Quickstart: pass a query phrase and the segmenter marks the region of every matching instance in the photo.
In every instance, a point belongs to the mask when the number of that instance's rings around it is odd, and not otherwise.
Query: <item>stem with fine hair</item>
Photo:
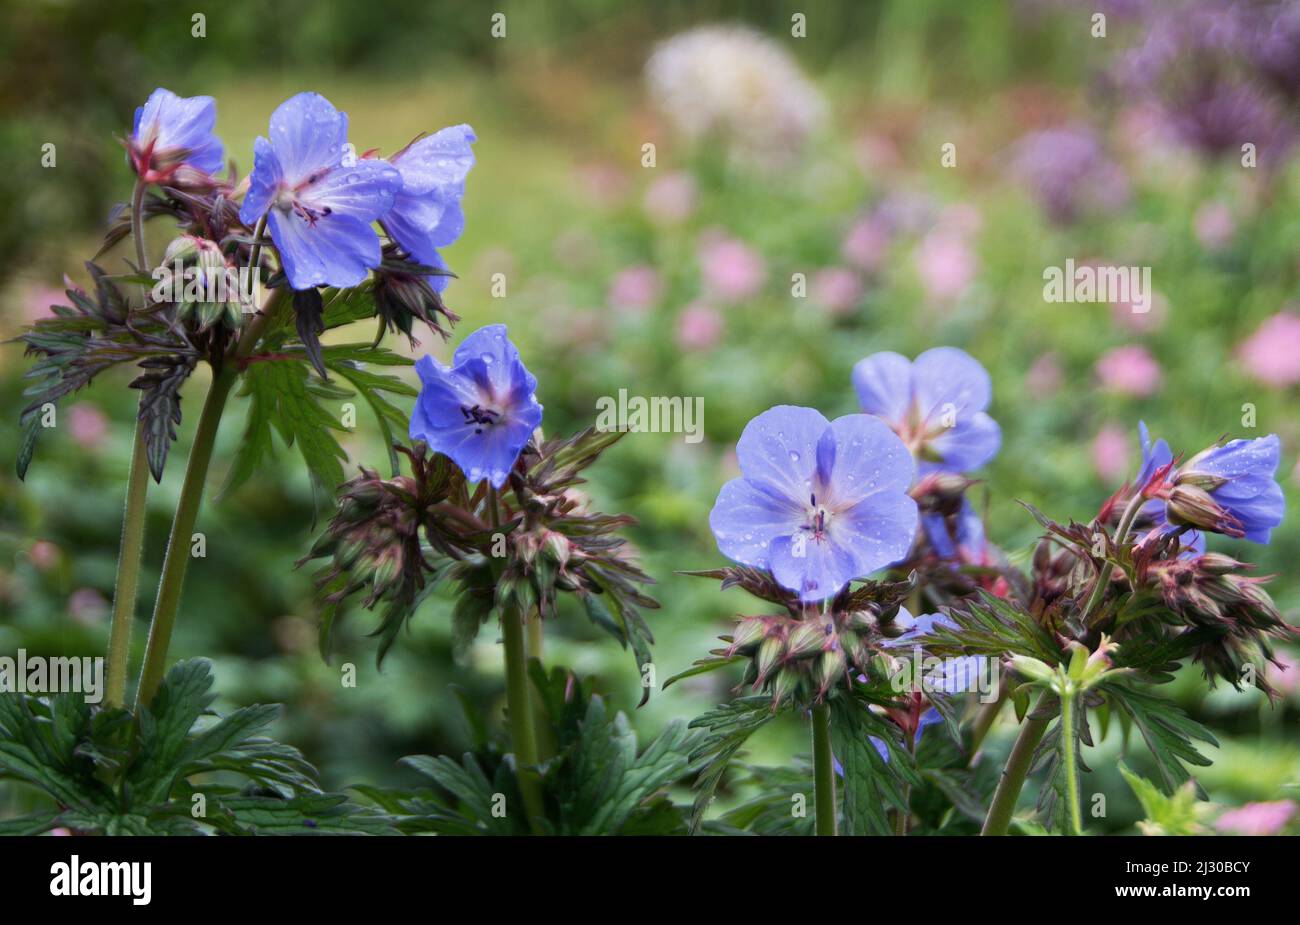
[[[814,705],[812,709],[813,749],[815,796],[816,834],[833,836],[837,834],[837,817],[834,773],[830,729],[830,706],[823,701]]]
[[[106,662],[105,706],[119,707],[124,706],[131,633],[134,619],[144,541],[148,480],[150,475],[144,425],[138,414],[134,423],[132,447],[114,588],[112,612]],[[131,209],[131,226],[139,272],[146,272],[148,260],[143,230],[143,202],[147,184],[138,178],[133,194]],[[142,285],[143,308],[148,306],[148,289]]]
[[[518,782],[530,831],[534,834],[541,834],[544,816],[544,805],[539,777],[536,770],[538,755],[528,677],[523,613],[500,608],[499,615],[502,633],[506,679],[507,717]],[[496,487],[489,486],[487,501],[491,525],[494,530],[500,528],[500,510]]]
[[[1066,817],[1067,821],[1066,832],[1071,835],[1082,835],[1082,826],[1077,763],[1077,742],[1074,734],[1073,721],[1076,695],[1072,687],[1068,687],[1060,696],[1061,710],[1061,728],[1065,782]]]
[[[1034,752],[1048,727],[1051,718],[1035,719],[1032,715],[1042,703],[1041,696],[1027,715],[1004,768],[983,826],[980,835],[1005,835],[1009,827],[1017,801],[1030,767]]]
[[[1027,775],[1034,751],[1048,728],[1050,719],[1033,719],[1032,714],[1042,702],[1041,697],[1022,726],[1000,780],[982,830],[981,835],[1003,835],[1008,830],[1018,797]],[[1101,566],[1081,617],[1084,622],[1095,613],[1104,598],[1115,564],[1107,559]],[[1126,541],[1142,507],[1142,496],[1139,489],[1130,500],[1118,524],[1113,542],[1117,549]],[[1062,711],[1062,734],[1066,736],[1067,768],[1067,780],[1072,769],[1074,745],[1067,710],[1068,694],[1061,697]],[[1072,811],[1077,814],[1079,810],[1077,799],[1073,799]],[[1077,767],[1075,770],[1074,791],[1077,797]],[[1078,822],[1077,817],[1070,824]]]
[[[196,523],[220,420],[242,363],[252,352],[264,329],[288,290],[281,286],[272,291],[259,314],[248,324],[231,354],[215,372],[199,419],[170,533],[136,698],[137,706],[149,705],[165,674],[167,655],[178,609],[189,558],[192,533]]]

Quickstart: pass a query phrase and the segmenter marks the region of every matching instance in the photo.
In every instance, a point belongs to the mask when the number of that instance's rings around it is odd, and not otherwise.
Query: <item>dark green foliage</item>
[[[56,808],[5,822],[0,832],[33,834],[61,827],[84,833],[115,834],[314,834],[394,831],[385,816],[319,790],[315,770],[296,749],[261,735],[278,715],[278,706],[252,705],[208,723],[201,723],[215,697],[210,662],[200,659],[177,664],[167,675],[150,707],[141,708],[137,719],[125,710],[91,708],[80,695],[63,694],[48,698],[12,693],[0,695],[0,775],[26,783],[47,795]],[[227,780],[242,781],[242,788],[232,787]]]

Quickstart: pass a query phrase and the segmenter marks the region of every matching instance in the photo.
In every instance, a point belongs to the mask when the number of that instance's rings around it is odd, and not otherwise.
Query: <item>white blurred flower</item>
[[[718,138],[730,146],[732,153],[746,160],[768,165],[788,161],[825,119],[826,105],[822,95],[783,48],[759,32],[744,26],[717,25],[695,28],[658,44],[646,65],[646,77],[651,98],[679,132],[689,139]]]

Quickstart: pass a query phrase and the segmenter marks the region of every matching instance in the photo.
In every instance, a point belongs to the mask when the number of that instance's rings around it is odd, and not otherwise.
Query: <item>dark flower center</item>
[[[484,426],[494,426],[500,418],[500,412],[477,405],[470,407],[461,405],[461,410],[467,425],[473,425],[475,429],[475,434],[482,434]]]

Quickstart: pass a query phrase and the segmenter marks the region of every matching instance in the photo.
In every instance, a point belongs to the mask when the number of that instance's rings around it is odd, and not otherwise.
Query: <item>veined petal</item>
[[[295,213],[271,209],[268,224],[292,288],[298,290],[323,285],[345,288],[357,285],[364,281],[370,269],[380,264],[381,252],[378,237],[368,223],[353,216],[339,213],[323,216],[311,224]]]
[[[824,600],[835,595],[857,575],[853,553],[830,539],[798,541],[795,536],[780,536],[773,541],[768,552],[769,566],[775,579],[784,587],[797,593],[801,600],[812,602]]]
[[[377,160],[358,160],[355,165],[335,167],[320,174],[317,180],[303,188],[300,197],[302,201],[318,209],[328,208],[334,213],[350,215],[367,222],[377,219],[389,211],[401,186],[401,177],[391,165]]]
[[[853,562],[853,577],[863,577],[904,558],[911,548],[918,526],[918,510],[916,502],[904,492],[880,491],[867,496],[852,507],[834,514],[829,531],[835,542],[851,551]]]
[[[957,425],[930,439],[929,447],[941,457],[943,468],[957,472],[971,471],[984,465],[995,457],[1000,447],[1001,436],[999,425],[984,411],[967,412],[964,417],[959,413]]]
[[[455,351],[453,362],[455,368],[476,378],[481,378],[482,384],[500,398],[504,398],[512,392],[516,384],[515,378],[521,370],[529,394],[536,390],[536,379],[520,364],[520,354],[515,346],[509,339],[506,325],[496,324],[482,327],[468,336]]]
[[[981,364],[963,350],[951,347],[938,347],[926,351],[918,356],[913,366],[914,393],[923,421],[935,421],[951,410],[960,426],[963,419],[987,408],[991,397],[991,382],[988,374]]]
[[[276,149],[286,178],[292,186],[310,177],[313,172],[339,165],[343,158],[347,136],[347,117],[320,94],[312,92],[298,93],[277,107],[270,119],[270,140]]]
[[[879,416],[892,424],[902,423],[907,417],[913,399],[913,385],[912,362],[895,352],[878,352],[859,361],[853,368],[852,380],[862,411]]]
[[[467,123],[445,128],[429,136],[419,139],[390,159],[401,173],[403,180],[403,194],[410,196],[421,196],[435,191],[463,185],[470,169],[474,166],[475,160],[471,144],[477,140],[472,128]]]
[[[802,504],[813,491],[813,477],[816,467],[818,442],[830,424],[825,417],[814,409],[784,405],[767,410],[750,421],[746,426],[737,444],[736,452],[741,470],[746,478],[766,484]]]
[[[214,135],[216,115],[216,102],[211,96],[181,97],[164,88],[158,88],[150,96],[144,105],[136,110],[133,131],[133,138],[143,141],[152,135],[157,151],[182,149],[188,151],[185,161],[198,169],[211,173],[221,170],[223,156],[223,145]]]
[[[833,467],[829,475],[829,502],[837,507],[850,506],[876,492],[906,492],[916,477],[916,464],[903,442],[882,419],[866,414],[852,414],[839,417],[830,423],[829,428],[834,436],[835,451]]]
[[[254,143],[254,167],[249,179],[249,186],[239,213],[241,221],[252,227],[267,212],[283,178],[283,171],[276,153],[268,140],[259,136]]]
[[[790,499],[757,483],[739,477],[724,484],[710,514],[709,521],[720,551],[729,558],[742,564],[760,568],[769,567],[768,554],[773,541],[781,536],[788,536],[798,530],[805,517],[805,511]]]

